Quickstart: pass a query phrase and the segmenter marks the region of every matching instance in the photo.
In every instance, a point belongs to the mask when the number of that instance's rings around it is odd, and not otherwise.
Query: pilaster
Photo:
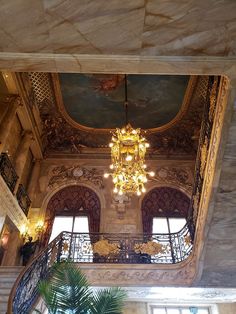
[[[10,103],[4,118],[0,125],[0,153],[4,151],[4,146],[5,148],[7,138],[10,133],[12,125],[14,121],[15,113],[16,115],[17,110],[21,104],[19,98],[16,98]]]

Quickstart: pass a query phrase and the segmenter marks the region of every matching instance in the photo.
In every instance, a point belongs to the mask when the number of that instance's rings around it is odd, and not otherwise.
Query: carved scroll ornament
[[[103,171],[100,171],[94,168],[90,169],[83,167],[82,167],[78,165],[68,166],[61,165],[63,166],[58,166],[53,168],[51,172],[51,176],[48,185],[49,188],[53,188],[60,185],[65,182],[89,182],[94,184],[95,186],[100,188],[100,189],[104,188],[103,179]]]

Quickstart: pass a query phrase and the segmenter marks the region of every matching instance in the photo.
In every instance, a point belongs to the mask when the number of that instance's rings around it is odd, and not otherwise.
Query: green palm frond
[[[83,313],[83,311],[88,310],[90,305],[90,298],[92,293],[88,285],[87,279],[78,268],[71,263],[58,263],[53,267],[51,271],[51,275],[49,280],[43,280],[39,285],[39,290],[49,310],[50,314],[55,314],[66,311],[72,311],[72,313],[76,313],[78,309]]]
[[[120,288],[113,288],[102,290],[100,290],[93,294],[92,290],[89,285],[85,276],[75,264],[71,262],[56,263],[51,269],[49,278],[46,280],[42,280],[39,285],[39,291],[43,298],[50,314],[60,314],[64,313],[73,314],[118,314],[122,313],[122,308],[127,294]]]
[[[98,291],[93,295],[93,305],[91,308],[91,313],[94,314],[121,314],[125,299],[126,299],[127,295],[125,291],[120,288],[109,288],[111,289],[106,289]]]

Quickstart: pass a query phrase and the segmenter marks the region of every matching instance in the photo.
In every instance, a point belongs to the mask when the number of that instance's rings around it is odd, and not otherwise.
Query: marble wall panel
[[[147,314],[147,304],[144,302],[126,302],[125,305],[124,309],[123,314]]]
[[[33,156],[31,150],[28,151],[28,152],[26,161],[21,178],[21,184],[27,189],[29,181],[31,176],[33,164]]]
[[[236,303],[231,303],[233,304],[218,304],[218,310],[219,314],[235,314],[236,312]]]
[[[22,132],[22,127],[17,116],[15,116],[13,125],[12,126],[10,133],[7,138],[5,149],[6,152],[7,150],[11,160],[14,161],[16,156],[18,146],[21,140]]]
[[[235,171],[236,147],[235,143],[236,109],[235,105],[233,106],[233,113],[230,111],[230,120],[226,121],[228,132],[227,142],[225,140],[225,149],[222,164],[222,169],[218,189],[215,190],[215,196],[212,202],[213,210],[212,216],[209,222],[209,231],[208,231],[206,244],[204,252],[203,271],[201,278],[196,284],[199,285],[215,286],[219,285],[227,287],[235,287],[236,283],[236,257],[235,242],[236,238],[235,234],[236,226],[236,188]],[[235,103],[235,84],[231,94],[229,106]]]

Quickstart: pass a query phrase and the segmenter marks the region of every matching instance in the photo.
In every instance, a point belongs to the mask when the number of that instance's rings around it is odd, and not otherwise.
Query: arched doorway
[[[45,221],[46,227],[46,231],[44,237],[44,244],[47,244],[50,238],[52,230],[55,217],[73,217],[73,221],[77,217],[83,216],[88,218],[88,222],[89,232],[99,232],[100,220],[100,216],[101,206],[99,198],[95,192],[91,189],[84,186],[80,186],[74,185],[63,188],[53,195],[49,202],[47,206],[46,213]]]
[[[188,212],[190,204],[190,198],[186,194],[179,190],[171,187],[156,187],[148,192],[144,198],[142,202],[142,210],[143,232],[146,233],[153,234],[153,224],[156,218],[160,220],[159,224],[164,226],[166,224],[168,233],[170,233],[170,223],[171,219],[176,219],[180,218],[186,221],[188,216]]]

